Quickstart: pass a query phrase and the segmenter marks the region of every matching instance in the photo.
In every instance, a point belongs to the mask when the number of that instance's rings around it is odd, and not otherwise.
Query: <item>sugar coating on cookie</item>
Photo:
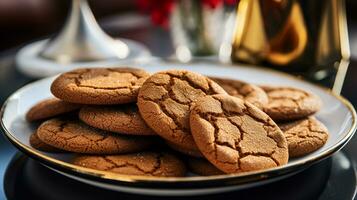
[[[138,91],[142,84],[150,74],[141,69],[129,68],[83,68],[64,73],[54,80],[51,86],[51,92],[57,97],[68,102],[86,104],[96,104],[100,105],[107,104],[120,104],[132,102],[135,102],[137,97]]]
[[[253,84],[247,83],[243,81],[235,80],[231,79],[214,77],[209,77],[218,84],[230,95],[241,98],[251,103],[257,107],[261,109],[268,103],[268,97],[264,90],[257,86]]]
[[[279,126],[283,132],[287,140],[289,151],[289,157],[296,157],[303,156],[316,150],[322,147],[326,142],[328,138],[328,131],[326,127],[319,121],[314,117],[310,117],[295,121],[279,124]]]
[[[36,149],[41,151],[57,153],[58,152],[65,152],[62,150],[52,146],[45,143],[41,140],[38,137],[36,132],[30,135],[30,137],[29,142],[32,147]]]
[[[251,104],[240,99],[229,95],[214,95],[204,97],[197,100],[196,105],[192,108],[190,116],[190,125],[192,134],[199,149],[206,158],[219,169],[227,173],[235,173],[259,170],[270,168],[286,164],[288,161],[288,148],[286,140],[283,134],[279,128],[271,118],[259,109]]]
[[[261,86],[268,95],[269,102],[263,109],[272,119],[280,121],[289,120],[300,119],[306,117],[315,113],[321,108],[322,103],[319,97],[309,92],[299,89],[291,87],[281,87],[265,86]]]
[[[37,130],[38,137],[44,142],[57,148],[72,152],[92,154],[113,154],[133,152],[140,151],[147,148],[153,144],[153,140],[143,136],[140,137],[136,136],[130,136],[114,134],[91,127],[78,120],[69,120],[56,118],[43,122]]]
[[[46,119],[70,112],[79,109],[82,105],[66,102],[56,98],[49,98],[51,99],[46,99],[39,102],[32,107],[30,109],[26,114],[26,120],[30,122],[35,121]]]
[[[108,106],[86,106],[82,108],[79,113],[79,118],[84,122],[89,125],[100,129],[114,132],[119,133],[131,135],[157,135],[151,128],[150,129],[140,115],[136,105],[134,104],[122,104],[124,105]]]
[[[187,162],[189,168],[193,173],[204,176],[220,175],[225,174],[224,172],[215,167],[215,166],[205,159],[199,158],[194,158],[190,157]]]
[[[137,104],[141,115],[148,125],[158,134],[165,139],[189,149],[197,149],[190,132],[189,121],[189,116],[190,108],[195,101],[199,98],[207,95],[218,94],[226,94],[225,90],[211,80],[204,76],[184,70],[170,70],[168,71],[158,72],[146,80],[139,92]]]
[[[140,153],[117,155],[89,156],[85,155],[76,157],[73,162],[75,164],[84,167],[121,174],[132,175],[157,176],[160,177],[180,177],[185,175],[186,169],[184,163],[175,156],[168,153],[154,152],[140,152]]]

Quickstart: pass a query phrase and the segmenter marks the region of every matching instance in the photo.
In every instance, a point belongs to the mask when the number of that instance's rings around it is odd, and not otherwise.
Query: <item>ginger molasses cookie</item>
[[[30,109],[27,113],[26,116],[26,120],[30,122],[34,121],[47,119],[53,117],[73,111],[78,110],[81,106],[82,105],[71,103],[69,103],[56,98],[49,98],[51,99],[46,99],[36,104],[32,107]]]
[[[300,119],[308,116],[313,114],[318,111],[321,107],[322,103],[319,97],[313,94],[300,89],[289,87],[281,87],[263,86],[264,91],[268,94],[269,103],[262,109],[274,120],[280,121],[289,120]]]
[[[36,149],[41,151],[57,153],[60,152],[65,152],[62,150],[52,146],[45,143],[39,139],[36,132],[35,131],[32,135],[31,133],[30,139],[29,141],[31,146]]]
[[[166,144],[172,149],[183,154],[191,156],[200,158],[203,157],[204,157],[201,152],[197,149],[188,149],[176,144],[169,141],[166,141]]]
[[[140,151],[149,147],[154,141],[150,138],[143,136],[129,136],[114,134],[91,127],[78,120],[70,120],[55,118],[57,119],[51,119],[41,124],[37,131],[39,139],[48,144],[57,148],[72,152],[92,154],[116,154]]]
[[[190,119],[190,126],[193,137],[199,149],[206,158],[219,169],[227,173],[235,173],[259,170],[270,168],[286,164],[288,161],[288,146],[285,138],[282,132],[272,119],[262,111],[248,102],[243,101],[239,98],[228,95],[223,95],[219,95],[207,96],[199,99],[191,110]]]
[[[289,154],[290,157],[296,157],[303,156],[316,150],[322,147],[326,142],[328,138],[328,131],[326,127],[314,117],[311,116],[300,120],[279,124],[280,129],[282,130],[284,134],[288,144]]]
[[[190,132],[189,121],[189,116],[190,108],[197,98],[214,94],[226,94],[225,90],[211,80],[204,76],[184,70],[170,70],[168,71],[158,72],[146,80],[139,92],[137,104],[141,115],[148,125],[158,134],[164,138],[187,149],[197,149]]]
[[[86,104],[122,104],[136,101],[138,90],[149,75],[148,73],[141,69],[129,68],[83,68],[64,73],[57,78],[51,85],[51,92],[57,97],[67,102]]]
[[[192,158],[190,157],[187,162],[189,168],[192,172],[197,174],[199,175],[206,176],[219,175],[226,174],[217,168],[215,166],[205,159],[199,158]]]
[[[245,83],[247,82],[236,80],[223,78],[211,77],[210,78],[218,84],[229,94],[233,96],[241,98],[251,103],[257,107],[261,109],[268,103],[268,97],[264,90],[257,86],[253,84]]]
[[[120,133],[132,135],[157,135],[152,129],[147,126],[145,122],[140,115],[136,105],[134,104],[122,104],[124,105],[108,106],[86,106],[82,108],[79,113],[79,117],[82,121],[91,126],[104,130]]]
[[[163,177],[179,177],[184,176],[186,172],[186,168],[183,162],[175,156],[168,153],[152,152],[141,152],[139,153],[128,154],[118,155],[105,155],[101,156],[97,155],[89,156],[87,155],[79,156],[74,159],[73,163],[80,166],[94,169],[99,170],[112,172],[121,174],[132,175],[156,176]]]

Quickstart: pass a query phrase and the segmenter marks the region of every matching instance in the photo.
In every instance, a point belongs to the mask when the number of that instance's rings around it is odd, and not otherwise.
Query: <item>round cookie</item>
[[[199,157],[198,158],[204,157],[201,152],[197,149],[187,149],[183,147],[169,141],[166,141],[166,143],[170,148],[183,154],[195,157]]]
[[[120,133],[132,135],[157,135],[152,129],[147,126],[145,122],[140,115],[137,108],[136,104],[124,104],[126,105],[110,106],[86,106],[82,108],[79,113],[79,117],[82,121],[91,126],[104,130]]]
[[[321,107],[322,103],[319,97],[311,93],[304,91],[300,89],[289,87],[281,87],[263,86],[262,88],[266,92],[268,96],[269,102],[263,109],[273,120],[282,121],[300,119],[308,116],[313,114],[318,111]]]
[[[205,76],[184,70],[170,70],[168,71],[158,72],[146,80],[139,92],[137,104],[141,115],[146,122],[157,134],[166,139],[187,149],[198,150],[190,132],[189,121],[189,115],[190,109],[196,99],[207,95],[218,94],[226,94],[223,88]]]
[[[194,158],[189,158],[187,162],[188,166],[192,172],[197,174],[200,175],[205,176],[220,175],[225,174],[225,173],[218,169],[208,161],[206,159]]]
[[[56,118],[54,119],[48,120],[41,124],[37,131],[38,138],[48,144],[57,148],[72,152],[91,154],[116,154],[140,151],[147,148],[153,144],[153,140],[144,136],[130,136],[114,134],[91,127],[77,120],[68,120]]]
[[[85,155],[83,156],[79,156],[74,159],[73,163],[80,166],[94,169],[99,170],[112,172],[121,174],[132,175],[156,176],[161,177],[179,177],[184,176],[186,172],[186,168],[183,162],[175,156],[168,153],[148,152],[140,152],[140,153],[117,155],[89,156]]]
[[[226,173],[237,173],[265,169],[283,165],[288,162],[288,146],[285,138],[282,132],[272,119],[262,111],[253,105],[238,98],[228,95],[214,95],[204,97],[197,100],[196,105],[192,108],[190,116],[190,126],[193,137],[199,149],[206,158],[219,169]]]
[[[30,122],[47,119],[53,117],[70,112],[74,111],[80,108],[82,106],[78,104],[69,103],[56,98],[49,98],[51,99],[46,99],[36,104],[32,107],[30,109],[27,113],[26,116],[26,120]]]
[[[120,104],[132,102],[135,102],[137,97],[138,91],[142,84],[149,75],[148,73],[143,70],[131,68],[83,68],[64,73],[54,80],[51,86],[51,91],[53,95],[65,101],[84,104],[96,104],[100,105],[107,104]]]
[[[307,117],[307,118],[291,122],[284,123],[279,125],[280,129],[282,130],[284,134],[288,144],[289,154],[290,157],[296,157],[303,156],[316,150],[322,147],[326,142],[328,138],[328,131],[326,127],[314,117]]]
[[[31,146],[36,149],[41,151],[57,153],[60,152],[64,152],[64,151],[55,147],[49,145],[45,143],[39,139],[36,132],[35,131],[32,135],[31,133],[30,139],[29,141]]]
[[[257,107],[261,109],[266,105],[268,104],[268,97],[264,90],[257,86],[253,84],[245,83],[247,82],[236,80],[223,78],[211,77],[210,78],[218,84],[229,94],[233,96],[241,98],[249,102]]]

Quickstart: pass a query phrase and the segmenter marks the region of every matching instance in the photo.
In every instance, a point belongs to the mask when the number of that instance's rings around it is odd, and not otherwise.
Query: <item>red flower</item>
[[[165,28],[168,28],[169,20],[173,7],[176,2],[181,0],[136,0],[138,7],[141,12],[150,14],[151,19],[154,24],[159,25]],[[212,9],[216,8],[222,4],[230,5],[234,5],[240,0],[201,0],[203,5],[208,7]]]
[[[205,5],[213,9],[217,8],[222,2],[222,0],[202,0],[203,5]]]
[[[167,28],[169,23],[168,22],[170,15],[174,5],[174,0],[137,0],[137,4],[141,12],[148,13],[150,14],[152,22],[157,25],[159,25],[165,28]]]
[[[228,5],[232,5],[232,6],[237,4],[239,1],[240,0],[224,0],[224,3]]]

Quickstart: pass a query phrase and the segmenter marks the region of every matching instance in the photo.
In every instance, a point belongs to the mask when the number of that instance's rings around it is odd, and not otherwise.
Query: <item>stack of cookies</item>
[[[84,167],[123,174],[171,177],[183,176],[187,175],[186,165],[193,173],[201,175],[214,175],[228,173],[239,173],[266,169],[286,164],[289,158],[302,156],[312,152],[324,145],[328,137],[327,128],[313,116],[321,107],[321,101],[317,96],[299,89],[287,87],[278,87],[258,86],[240,81],[205,76],[185,70],[168,70],[151,75],[143,70],[132,68],[92,68],[76,70],[62,74],[51,84],[51,92],[56,98],[44,100],[31,108],[25,117],[29,122],[42,121],[37,130],[30,136],[30,144],[36,149],[49,152],[76,153],[73,163]]]

